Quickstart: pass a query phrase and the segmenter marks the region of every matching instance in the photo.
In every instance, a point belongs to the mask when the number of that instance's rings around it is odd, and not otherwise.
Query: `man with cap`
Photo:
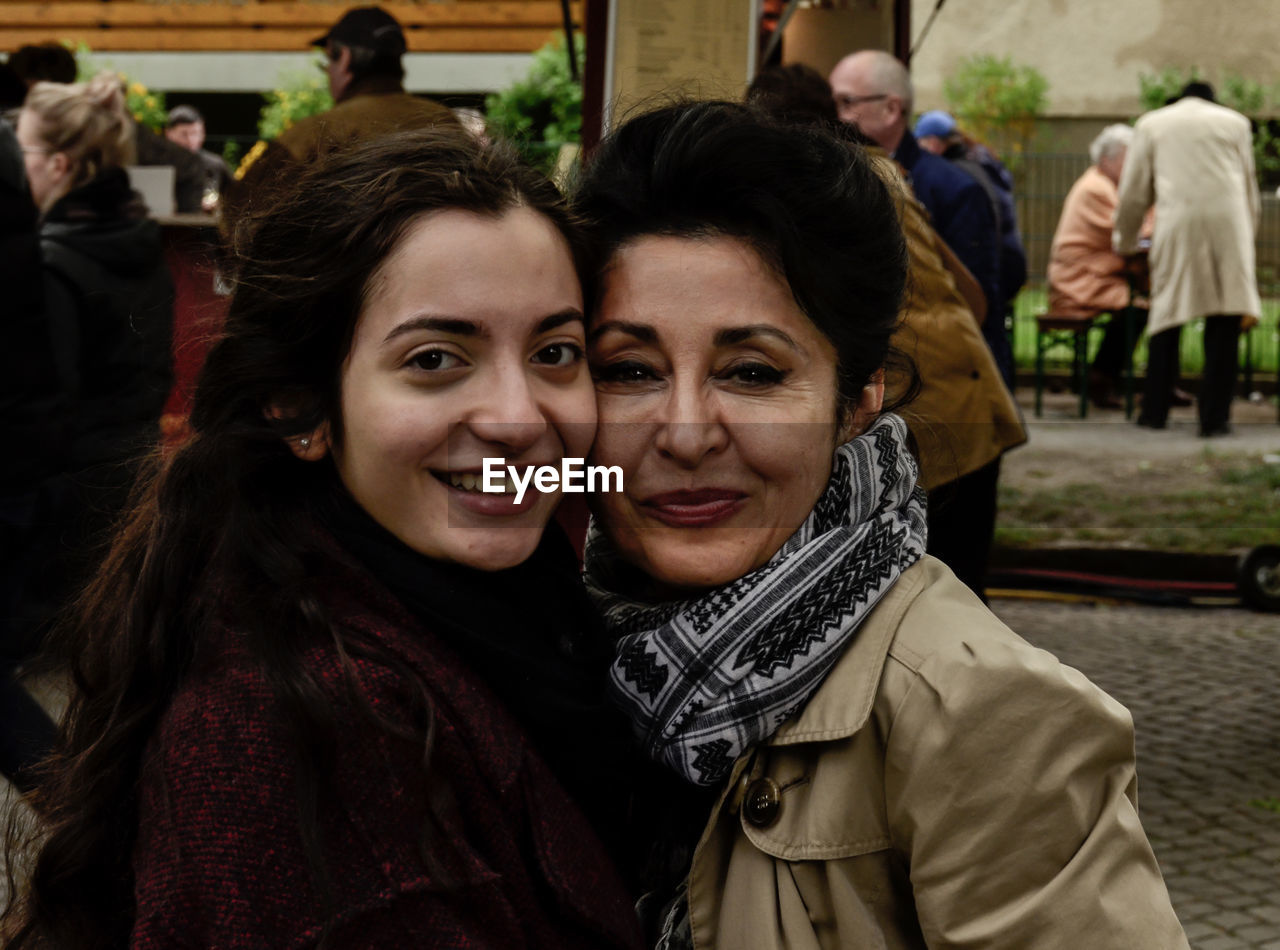
[[[395,18],[378,6],[349,9],[327,33],[311,41],[311,45],[323,48],[326,58],[325,70],[335,105],[331,110],[296,122],[270,143],[259,142],[246,157],[236,175],[238,180],[223,212],[232,220],[252,208],[256,195],[269,194],[274,184],[296,167],[351,142],[393,131],[439,125],[458,126],[452,111],[441,104],[406,93],[403,86],[404,70],[400,60],[407,48],[404,32]]]
[[[863,50],[844,57],[832,71],[830,81],[840,120],[854,125],[889,153],[904,168],[917,198],[929,213],[934,228],[981,286],[988,308],[982,332],[1007,383],[1012,382],[1012,353],[1003,325],[1003,313],[999,274],[999,237],[995,213],[986,192],[974,179],[942,158],[922,149],[908,126],[915,94],[906,67],[889,53],[878,50]]]
[[[164,135],[169,141],[186,149],[197,156],[201,161],[204,169],[203,196],[202,204],[206,211],[212,211],[217,202],[218,196],[225,192],[232,179],[232,172],[222,157],[203,149],[206,133],[203,117],[195,107],[188,105],[179,105],[169,111]]]
[[[960,131],[953,116],[944,110],[931,110],[924,113],[916,123],[914,135],[921,148],[944,158],[973,178],[985,191],[994,209],[1000,241],[999,274],[1001,300],[997,315],[1011,316],[1013,301],[1027,279],[1027,258],[1018,228],[1012,175],[992,152]],[[1002,327],[998,321],[989,323],[988,330]]]

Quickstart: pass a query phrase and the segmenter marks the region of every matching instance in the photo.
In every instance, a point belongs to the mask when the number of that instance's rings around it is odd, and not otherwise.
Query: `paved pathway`
[[[1267,798],[1280,808],[1280,617],[1237,610],[1099,606],[996,599],[992,608],[1020,635],[1077,668],[1131,709],[1137,727],[1140,812],[1193,950],[1280,950],[1280,814],[1249,803]]]

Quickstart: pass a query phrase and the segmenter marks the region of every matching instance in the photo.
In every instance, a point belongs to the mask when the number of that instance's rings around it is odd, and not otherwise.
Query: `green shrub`
[[[1143,111],[1149,111],[1164,106],[1168,100],[1177,95],[1188,82],[1204,80],[1200,70],[1197,66],[1186,70],[1176,67],[1166,67],[1158,73],[1152,74],[1143,73],[1139,75],[1140,95]]]
[[[533,54],[529,71],[524,78],[501,92],[487,96],[485,102],[487,123],[490,134],[510,140],[529,161],[547,170],[552,166],[562,145],[581,142],[583,92],[581,83],[574,80],[570,73],[564,37],[562,33]],[[580,32],[574,38],[580,70],[585,59],[585,40]]]
[[[299,120],[332,109],[334,102],[326,80],[317,72],[306,73],[286,72],[278,77],[279,87],[264,94],[265,103],[260,112],[258,128],[259,138],[264,141],[271,141]]]
[[[143,83],[131,80],[125,73],[115,70],[109,62],[101,63],[94,59],[91,48],[81,41],[74,49],[77,66],[77,81],[88,81],[104,70],[115,71],[125,89],[127,110],[136,122],[156,132],[163,132],[166,125],[168,112],[164,92],[149,90]]]
[[[990,55],[975,55],[962,61],[944,84],[944,93],[951,110],[964,130],[994,149],[1010,169],[1016,172],[1020,166],[1022,154],[1027,150],[1036,131],[1036,120],[1043,113],[1047,100],[1048,80],[1034,67],[1017,65],[1009,58]]]

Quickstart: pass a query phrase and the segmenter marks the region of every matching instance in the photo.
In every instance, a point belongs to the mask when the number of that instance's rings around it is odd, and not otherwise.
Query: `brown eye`
[[[721,374],[721,379],[727,379],[748,387],[762,387],[780,384],[787,377],[787,371],[781,370],[768,364],[759,362],[749,362],[734,365],[730,367]]]
[[[436,349],[430,349],[413,354],[406,364],[420,371],[435,372],[458,368],[463,365],[462,360],[456,355],[446,350]]]
[[[533,357],[534,362],[544,365],[560,367],[571,365],[581,360],[584,355],[583,349],[576,344],[564,342],[551,344],[539,350]]]
[[[638,360],[623,360],[597,367],[593,372],[593,377],[597,382],[619,384],[646,382],[656,380],[657,375],[650,366]]]

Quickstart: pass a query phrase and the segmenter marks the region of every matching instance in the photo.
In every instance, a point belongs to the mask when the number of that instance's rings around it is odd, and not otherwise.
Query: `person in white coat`
[[[1153,204],[1156,209],[1156,226],[1150,254],[1152,295],[1149,325],[1149,357],[1143,407],[1137,424],[1162,429],[1168,417],[1170,386],[1177,369],[1181,326],[1205,316],[1205,365],[1198,401],[1200,435],[1206,437],[1229,433],[1229,410],[1238,375],[1238,341],[1242,319],[1258,317],[1261,307],[1256,281],[1254,241],[1260,215],[1260,201],[1255,174],[1250,123],[1243,115],[1215,103],[1211,85],[1193,81],[1174,103],[1139,118],[1120,182],[1113,240],[1118,254],[1136,253],[1143,216]]]

